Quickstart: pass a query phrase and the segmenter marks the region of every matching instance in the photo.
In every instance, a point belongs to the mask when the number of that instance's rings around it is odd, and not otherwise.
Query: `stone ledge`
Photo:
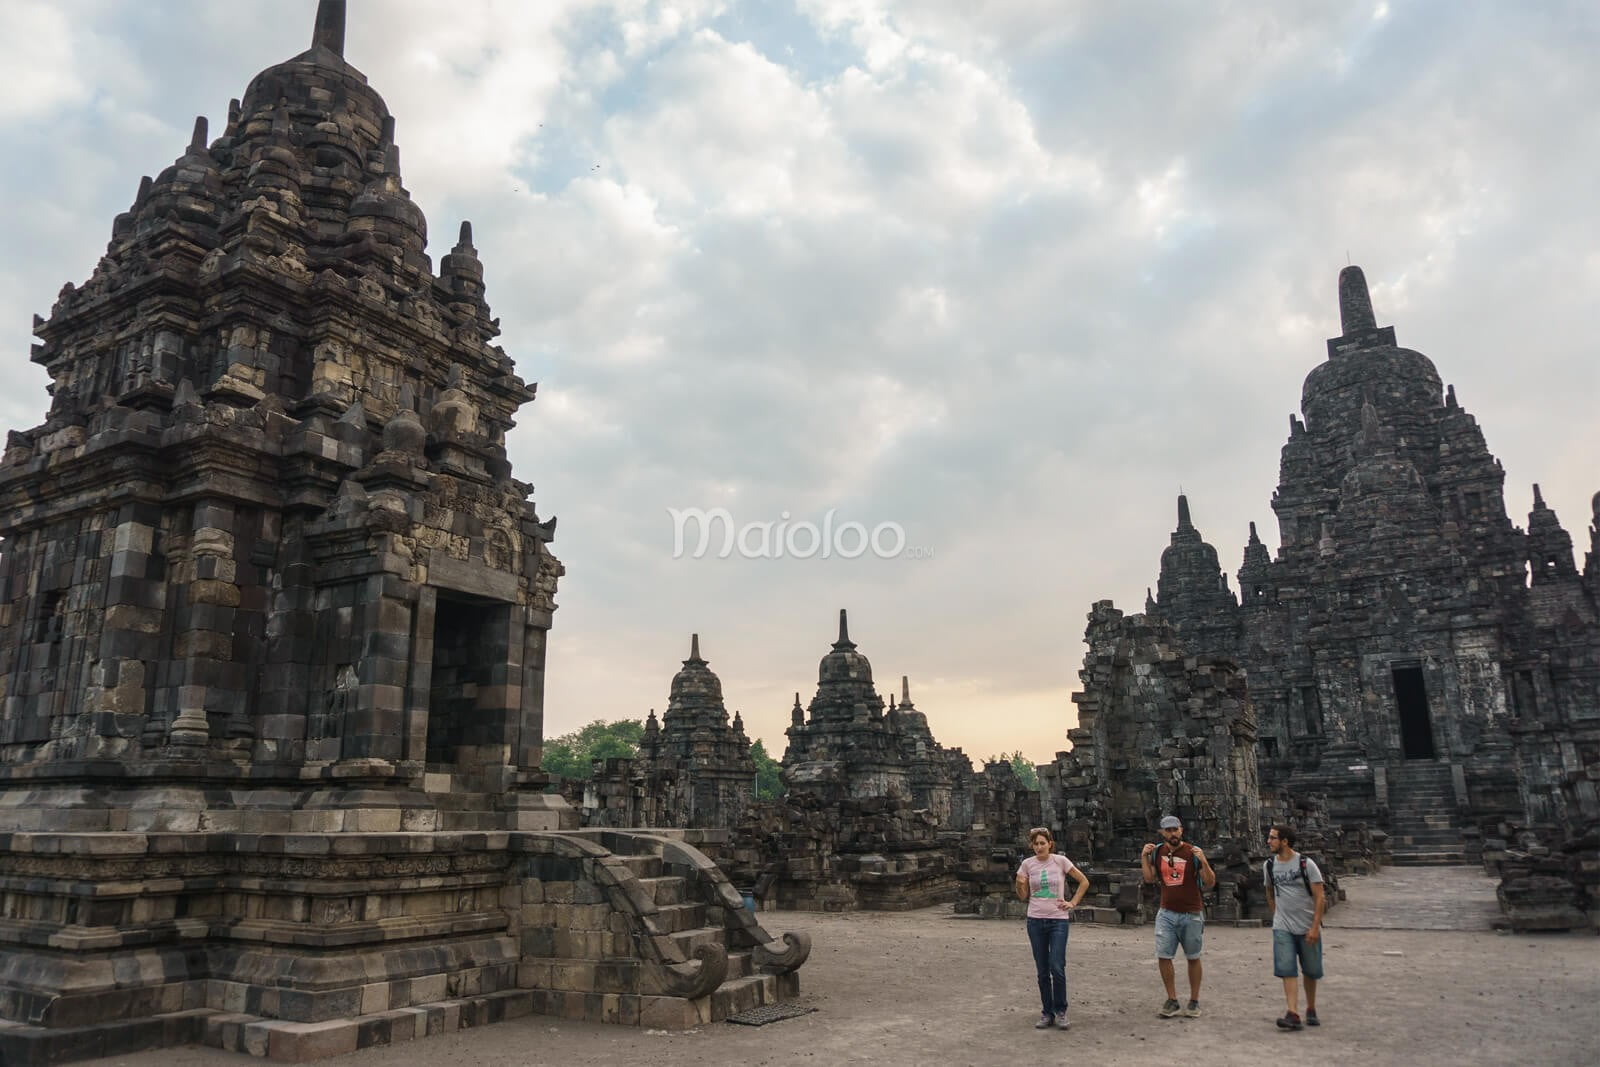
[[[53,1028],[0,1021],[0,1063],[8,1067],[35,1067],[196,1043],[202,1039],[209,1018],[216,1014],[207,1008],[77,1027]]]

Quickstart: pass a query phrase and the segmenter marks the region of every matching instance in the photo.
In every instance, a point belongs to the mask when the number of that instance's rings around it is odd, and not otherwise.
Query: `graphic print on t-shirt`
[[[1159,863],[1163,884],[1172,887],[1178,887],[1183,885],[1188,859],[1178,856],[1162,856]]]
[[[1049,866],[1041,868],[1039,875],[1039,889],[1032,895],[1037,898],[1055,898],[1056,894],[1051,889],[1049,873]]]

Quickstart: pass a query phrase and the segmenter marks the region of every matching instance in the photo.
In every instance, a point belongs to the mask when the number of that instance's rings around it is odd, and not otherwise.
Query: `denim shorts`
[[[1156,916],[1156,956],[1160,959],[1173,959],[1180,942],[1186,958],[1192,960],[1201,956],[1204,919],[1201,912],[1186,913],[1159,909]]]
[[[1321,939],[1315,942],[1307,942],[1305,935],[1292,933],[1285,930],[1273,929],[1273,951],[1274,975],[1279,978],[1294,978],[1301,972],[1306,979],[1317,980],[1323,978],[1322,947]]]

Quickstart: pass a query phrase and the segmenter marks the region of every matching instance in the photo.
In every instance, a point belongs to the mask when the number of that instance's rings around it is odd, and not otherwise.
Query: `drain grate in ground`
[[[760,1026],[790,1018],[799,1017],[817,1009],[790,1002],[756,1007],[727,1017],[726,1022],[745,1025]]]

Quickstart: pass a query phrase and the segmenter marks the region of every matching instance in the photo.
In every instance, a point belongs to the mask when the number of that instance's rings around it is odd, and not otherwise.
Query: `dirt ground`
[[[354,1067],[481,1067],[528,1064],[999,1064],[1048,1058],[1092,1064],[1240,1064],[1287,1052],[1325,1062],[1423,1065],[1599,1063],[1600,940],[1591,934],[1504,935],[1487,930],[1493,883],[1464,868],[1445,873],[1403,869],[1345,881],[1350,899],[1327,920],[1326,977],[1319,991],[1320,1029],[1288,1033],[1272,1025],[1283,1009],[1280,983],[1271,976],[1270,931],[1212,925],[1206,930],[1202,1018],[1162,1020],[1155,1013],[1164,997],[1153,957],[1153,928],[1080,925],[1071,932],[1068,955],[1071,1031],[1033,1031],[1039,1008],[1031,959],[1021,922],[955,918],[947,906],[897,914],[762,913],[769,931],[806,930],[814,939],[813,955],[801,971],[802,1000],[814,1013],[757,1028],[723,1023],[672,1033],[532,1018],[356,1053],[327,1062]],[[242,1067],[247,1058],[197,1047],[96,1060],[103,1067]],[[1431,895],[1434,907],[1418,910],[1410,905]]]

